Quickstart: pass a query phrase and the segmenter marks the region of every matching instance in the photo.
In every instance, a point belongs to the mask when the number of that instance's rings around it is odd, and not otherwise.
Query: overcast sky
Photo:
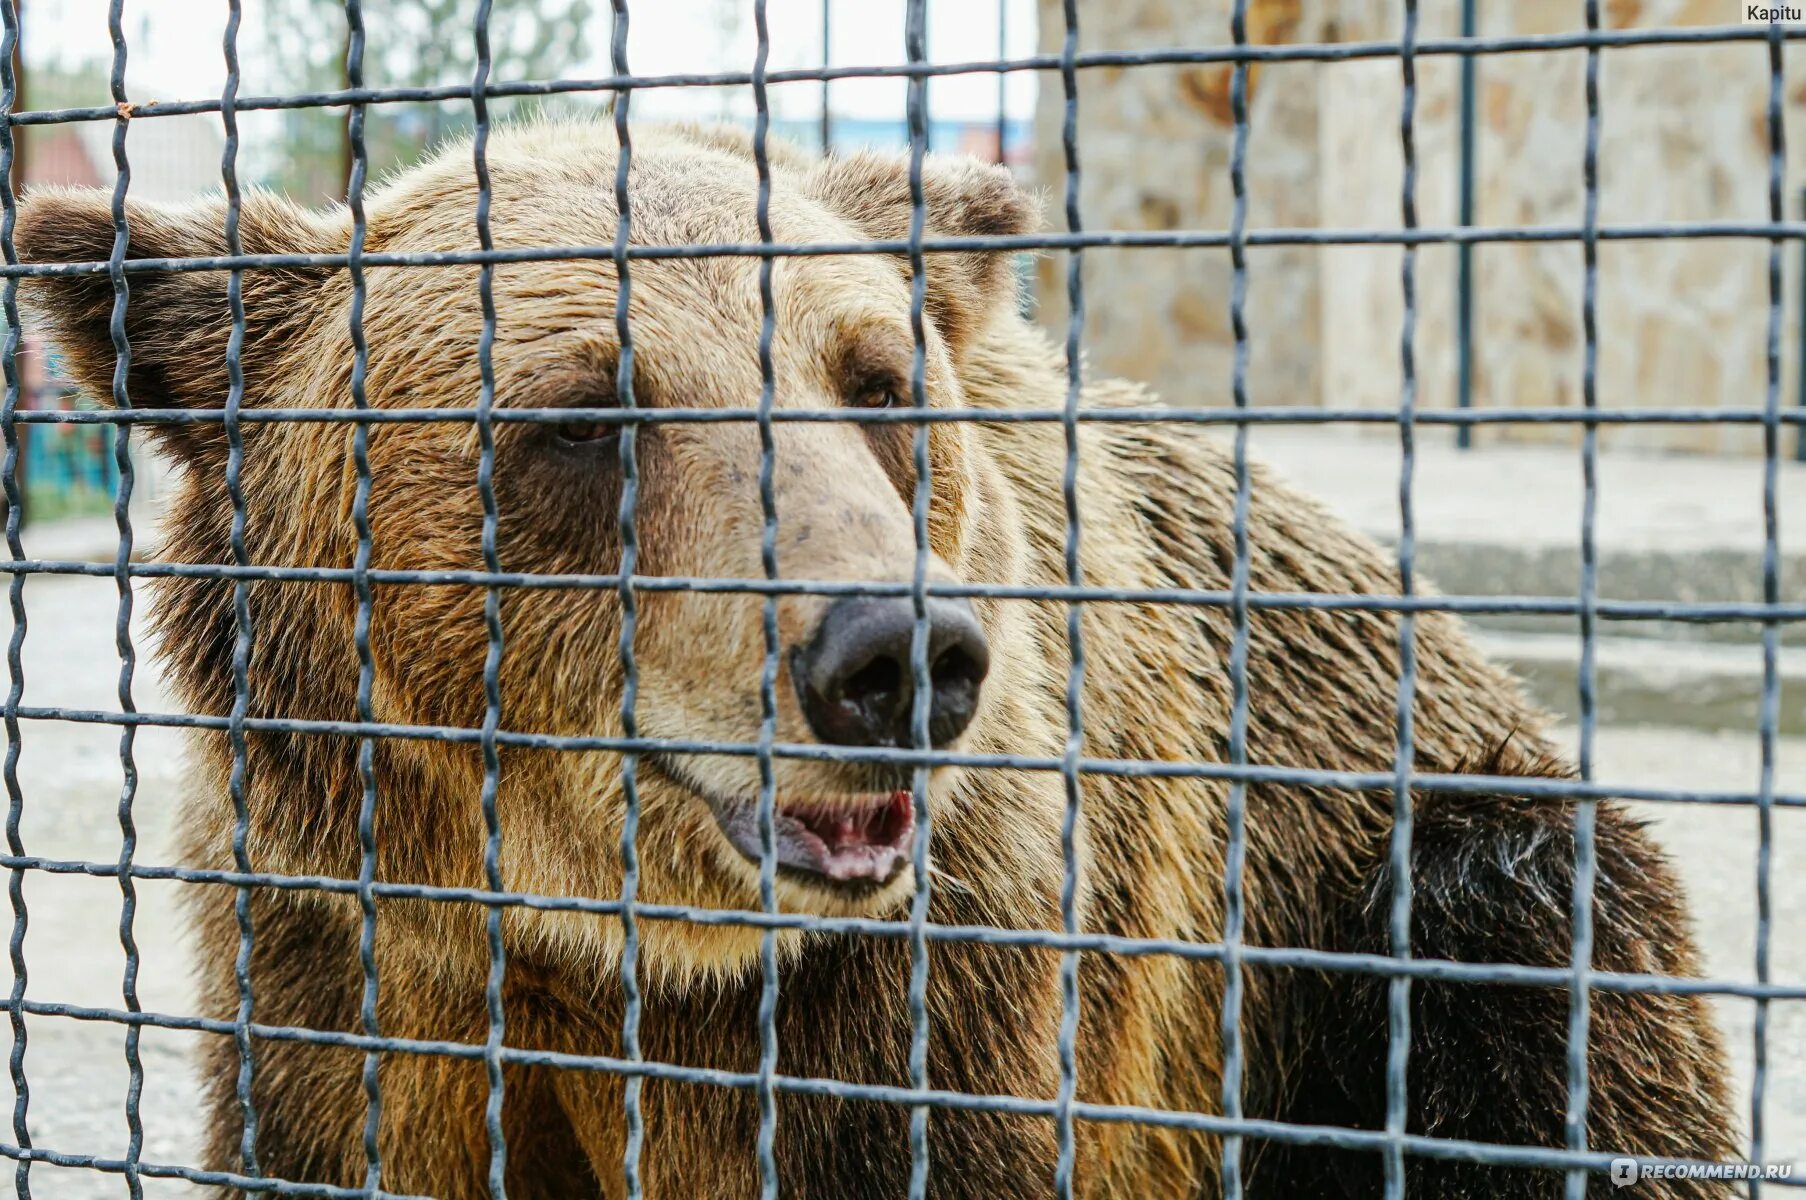
[[[126,0],[124,23],[128,44],[128,83],[134,97],[163,100],[218,95],[225,81],[221,45],[227,8],[225,0]],[[750,69],[754,50],[751,0],[738,4],[736,21],[722,18],[733,7],[721,0],[640,0],[631,7],[629,62],[634,72],[655,74]],[[29,61],[110,58],[106,0],[23,0],[24,39]],[[904,0],[832,0],[833,62],[846,66],[903,63]],[[993,59],[998,51],[997,0],[927,0],[931,61]],[[821,0],[768,0],[773,69],[817,65],[821,60]],[[991,118],[997,109],[996,76],[947,76],[931,82],[930,99],[936,117]],[[718,89],[655,89],[636,97],[635,110],[647,116],[751,111],[749,94],[725,95]],[[832,85],[836,114],[899,120],[904,111],[903,80],[850,79]],[[245,14],[241,39],[246,95],[260,91],[258,76],[265,72],[257,21],[265,0],[242,0]],[[1031,55],[1035,44],[1035,0],[1006,0],[1009,56]],[[580,77],[608,74],[609,19],[602,2],[587,52],[571,73]],[[818,112],[820,86],[812,84],[773,88],[773,107],[780,116],[802,117]],[[1025,117],[1032,113],[1036,85],[1032,72],[1011,75],[1007,103],[1011,115]],[[372,42],[381,37],[381,3],[365,3],[366,25]],[[492,21],[498,29],[509,17],[510,0],[496,0]],[[468,28],[445,30],[445,37],[469,38]]]

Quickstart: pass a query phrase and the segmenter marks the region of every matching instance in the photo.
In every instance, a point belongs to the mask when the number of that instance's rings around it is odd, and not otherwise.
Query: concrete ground
[[[43,721],[22,721],[19,779],[24,803],[19,835],[28,854],[51,859],[116,863],[120,853],[120,730],[115,726]],[[124,1027],[119,1024],[30,1016],[24,1064],[29,1087],[31,1137],[35,1147],[120,1160],[126,1151]],[[121,889],[117,879],[31,871],[22,878],[29,918],[24,947],[29,999],[96,1008],[122,1009]],[[38,578],[26,583],[25,705],[116,710],[118,662],[112,636],[117,596],[111,579]],[[145,1028],[142,1035],[144,1160],[191,1165],[197,1140],[196,1082],[190,1062],[196,1035]],[[139,881],[133,931],[142,957],[137,996],[145,1011],[193,1014],[188,951],[182,939],[176,883]],[[180,736],[175,730],[147,728],[137,733],[133,750],[140,777],[134,807],[140,864],[170,864],[174,860],[173,815],[182,795]],[[32,1195],[51,1200],[127,1196],[126,1182],[120,1175],[33,1165]],[[154,664],[145,652],[133,694],[141,710],[170,710]],[[18,1144],[9,1115],[14,1109],[10,1078],[0,1089],[0,1139]],[[191,1196],[183,1184],[145,1180],[145,1196]],[[12,908],[0,902],[0,927],[12,930]],[[13,977],[10,962],[0,973],[9,991]],[[10,1168],[0,1163],[0,1178],[10,1179]],[[10,607],[2,625],[10,637]],[[143,646],[142,620],[133,623]],[[10,1031],[0,1041],[11,1049]]]
[[[20,834],[29,853],[50,858],[112,862],[119,856],[119,736],[116,727],[30,720],[24,724],[19,775],[25,801]],[[38,1147],[117,1160],[126,1148],[124,1037],[117,1024],[33,1015],[24,1062],[30,1084],[29,1133]],[[121,1007],[120,888],[115,879],[31,872],[23,879],[30,920],[24,944],[32,1000],[115,1009]],[[1756,823],[1750,810],[1649,804],[1647,814],[1690,886],[1710,974],[1733,979],[1753,979]],[[29,623],[24,655],[27,704],[115,709],[114,590],[111,580],[38,577],[25,586]],[[1750,734],[1662,728],[1604,728],[1597,741],[1598,778],[1626,783],[1754,788],[1759,748]],[[144,1161],[168,1164],[193,1163],[198,1132],[192,1057],[196,1035],[147,1028],[142,1035]],[[193,1012],[188,949],[182,939],[175,883],[139,882],[134,930],[142,955],[138,997],[146,1010],[177,1014]],[[1806,1003],[1774,1003],[1769,1020],[1768,1158],[1806,1161]],[[1806,811],[1774,814],[1772,974],[1775,981],[1806,984]],[[135,740],[140,782],[135,806],[140,864],[172,862],[171,818],[184,786],[177,737],[172,731],[145,728]],[[33,1195],[60,1200],[126,1196],[125,1181],[119,1175],[38,1165],[31,1172]],[[1716,1006],[1735,1060],[1741,1109],[1747,1111],[1753,1004],[1726,1000]],[[1793,793],[1806,792],[1806,738],[1781,741],[1776,784]],[[145,711],[169,706],[149,654],[139,667],[134,698]],[[147,1178],[145,1196],[191,1196],[185,1185]],[[17,1141],[5,1116],[12,1108],[10,1091],[0,1084],[0,1139]],[[0,990],[10,986],[10,970],[0,969]],[[0,929],[11,911],[0,901]]]
[[[1597,461],[1595,530],[1601,563],[1601,595],[1622,599],[1704,600],[1760,597],[1760,555],[1764,540],[1763,459],[1601,452]],[[1413,483],[1414,520],[1424,569],[1440,577],[1449,573],[1443,563],[1461,548],[1489,552],[1496,561],[1496,588],[1479,587],[1480,576],[1463,573],[1461,591],[1505,593],[1544,585],[1558,564],[1573,578],[1583,512],[1580,446],[1505,443],[1494,430],[1478,429],[1476,450],[1460,451],[1447,428],[1419,427],[1415,436]],[[1328,502],[1339,515],[1384,540],[1395,540],[1400,521],[1399,486],[1401,459],[1397,429],[1389,426],[1270,426],[1250,431],[1250,455]],[[1806,465],[1785,459],[1778,464],[1777,496],[1782,539],[1784,590],[1796,592],[1806,572],[1799,522],[1806,517]],[[1678,559],[1686,582],[1676,595],[1666,575],[1633,569],[1640,563],[1664,566],[1667,558]],[[1728,570],[1703,570],[1707,563],[1728,564]],[[1535,555],[1551,556],[1540,571]],[[1451,580],[1442,579],[1445,591],[1457,591]]]
[[[1446,430],[1420,429],[1413,478],[1418,578],[1448,596],[1574,598],[1578,595],[1583,494],[1580,455],[1574,446],[1500,444],[1496,431],[1479,429],[1479,449],[1456,450]],[[1762,460],[1613,453],[1598,458],[1595,536],[1599,599],[1660,604],[1754,604],[1764,597],[1764,485]],[[1757,623],[1601,619],[1598,623],[1597,690],[1600,715],[1615,723],[1755,729],[1764,685]],[[1375,427],[1362,432],[1345,428],[1261,428],[1251,434],[1251,452],[1383,543],[1396,543],[1400,522],[1397,431]],[[1557,711],[1571,711],[1577,687],[1577,620],[1572,616],[1516,614],[1479,617],[1486,652],[1521,675],[1541,701]],[[1782,602],[1806,600],[1806,463],[1778,463],[1775,512],[1779,533],[1775,566]],[[1806,622],[1780,624],[1778,729],[1806,737]]]

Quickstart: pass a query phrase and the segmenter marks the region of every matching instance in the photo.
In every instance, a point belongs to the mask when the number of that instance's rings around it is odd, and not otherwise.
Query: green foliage
[[[26,75],[26,90],[23,99],[24,105],[36,110],[111,106],[113,102],[109,84],[110,66],[105,58],[94,57],[85,60],[67,61],[32,62]]]
[[[363,0],[365,34],[364,83],[370,87],[468,86],[475,72],[476,52],[473,29],[476,0]],[[589,47],[593,0],[513,0],[494,6],[490,23],[491,81],[548,79],[567,73]],[[329,91],[346,87],[347,34],[342,0],[266,0],[262,16],[277,91]],[[283,163],[272,185],[309,201],[343,197],[350,155],[344,109],[300,109],[286,112]],[[471,102],[460,100],[377,104],[366,107],[365,132],[371,177],[412,164],[436,143],[471,129]],[[540,101],[501,99],[490,102],[491,117],[500,120],[519,114],[524,105],[555,110],[601,109],[596,97],[561,97]]]

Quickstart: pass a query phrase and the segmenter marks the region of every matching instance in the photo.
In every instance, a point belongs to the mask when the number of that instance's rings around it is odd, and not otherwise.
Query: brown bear
[[[204,1061],[214,1171],[450,1200],[491,1197],[485,1061],[488,909],[479,898],[380,894],[373,904],[379,1035],[413,1042],[378,1054],[377,1171],[366,1160],[360,901],[347,886],[296,885],[250,892],[254,1144],[245,1158],[237,1041],[217,1035]],[[869,750],[915,744],[913,429],[907,422],[773,421],[777,574],[818,585],[778,596],[775,744],[803,750],[774,757],[776,894],[784,913],[905,921],[913,892],[911,770]],[[622,919],[554,902],[502,906],[506,1193],[513,1200],[624,1195],[627,1155],[651,1198],[748,1197],[759,1191],[760,927],[639,916],[640,1051],[648,1062],[740,1073],[733,1085],[654,1077],[642,1083],[643,1145],[624,1118]],[[1084,583],[1144,597],[1083,604],[1082,750],[1092,761],[1222,765],[1230,760],[1234,624],[1224,603],[1148,602],[1159,589],[1230,590],[1235,562],[1233,457],[1201,427],[1128,420],[1081,424],[1076,486]],[[1060,762],[1068,738],[1066,602],[992,593],[1064,584],[1066,435],[1057,421],[931,423],[927,723],[941,750]],[[763,580],[760,481],[760,259],[735,254],[636,258],[630,268],[631,399],[644,409],[742,409],[733,420],[647,421],[636,432],[638,575]],[[638,902],[757,913],[759,758],[720,747],[760,743],[765,597],[758,591],[671,586],[636,591]],[[1076,1100],[1203,1116],[1162,1121],[1086,1107],[1076,1122],[1074,1194],[1090,1197],[1215,1197],[1224,1173],[1225,969],[1215,958],[1090,950],[1080,956]],[[373,743],[375,882],[469,889],[485,887],[484,759],[471,735],[485,723],[486,589],[463,578],[374,584],[369,617]],[[1382,1184],[1389,983],[1374,975],[1255,958],[1241,963],[1241,1111],[1262,1124],[1233,1146],[1249,1196],[1372,1196]],[[249,718],[338,724],[358,720],[355,433],[345,421],[243,422],[245,539],[252,563],[339,573],[250,582]],[[1420,959],[1568,967],[1577,805],[1489,785],[1416,792],[1410,951]],[[1406,1133],[1556,1150],[1565,1145],[1567,988],[1443,978],[1410,986]],[[1125,769],[1083,774],[1076,908],[1087,934],[1208,944],[1223,938],[1229,785],[1220,774]],[[1247,759],[1260,766],[1387,774],[1393,770],[1400,620],[1382,607],[1258,606],[1249,614]],[[1245,792],[1247,945],[1388,954],[1392,790],[1256,779]],[[227,272],[129,272],[129,400],[138,409],[209,409],[202,420],[137,425],[182,467],[164,554],[185,565],[233,562],[227,466]],[[1722,1160],[1734,1154],[1719,1042],[1698,996],[1617,989],[1591,995],[1586,1143],[1593,1151]],[[779,411],[910,405],[914,337],[907,257],[870,253],[779,257],[773,267],[772,400]],[[931,772],[931,923],[1059,931],[1066,785],[1060,771],[965,763]],[[1061,953],[1056,944],[936,936],[928,953],[929,1085],[947,1092],[1051,1102],[1060,1090]],[[910,1086],[909,938],[788,928],[778,934],[777,1066],[783,1078]],[[608,577],[623,561],[621,425],[588,413],[566,421],[496,421],[492,473],[503,571]],[[510,741],[499,748],[500,869],[507,893],[609,899],[622,892],[625,801],[620,749]],[[494,397],[501,408],[604,409],[618,404],[617,272],[607,256],[523,256],[495,267]],[[613,585],[501,588],[500,728],[597,741],[623,736],[622,599]],[[1065,357],[1021,317],[1003,256],[937,251],[926,256],[925,396],[935,409],[1059,410],[1067,394]],[[365,781],[355,729],[253,723],[244,766],[250,868],[283,876],[358,880]],[[464,418],[369,425],[371,570],[483,570],[480,431]],[[1415,618],[1414,769],[1423,774],[1562,778],[1543,718],[1445,613]],[[368,266],[364,392],[374,409],[471,408],[479,399],[482,304],[474,265]],[[244,409],[345,410],[355,381],[349,272],[305,263],[244,271]],[[607,247],[617,231],[613,129],[572,123],[500,130],[487,145],[496,247]],[[756,166],[746,134],[719,129],[638,129],[628,185],[632,246],[758,242]],[[775,1184],[788,1197],[897,1197],[911,1174],[909,1104],[784,1085],[775,1100]],[[1686,977],[1698,966],[1678,883],[1647,835],[1618,803],[1598,804],[1594,968]],[[903,239],[912,216],[907,160],[868,154],[823,159],[774,145],[768,218],[780,243]],[[1252,592],[1397,594],[1395,565],[1316,505],[1256,469],[1246,529]],[[1052,1190],[1060,1145],[1053,1117],[976,1104],[930,1112],[928,1194],[939,1197],[1040,1196]],[[232,581],[179,575],[157,586],[160,651],[188,712],[230,714],[238,627]],[[369,195],[366,254],[429,254],[475,247],[477,187],[468,145],[401,174]],[[1032,231],[1037,207],[999,169],[932,155],[921,172],[929,238]],[[111,394],[113,283],[91,273],[31,282],[27,297],[84,387]],[[105,261],[114,241],[108,194],[44,190],[24,203],[17,245],[32,262]],[[233,871],[232,753],[219,722],[199,734],[185,829],[192,868]],[[352,219],[250,193],[240,223],[247,254],[346,255]],[[1460,1150],[1406,1158],[1412,1196],[1555,1196],[1559,1169],[1463,1162]],[[193,884],[206,1017],[239,1020],[237,888]],[[223,254],[223,202],[127,206],[131,259]],[[1085,409],[1153,404],[1133,383],[1092,379]],[[1669,1181],[1647,1195],[1713,1195],[1719,1185]],[[1332,1147],[1334,1128],[1368,1132],[1363,1145]]]

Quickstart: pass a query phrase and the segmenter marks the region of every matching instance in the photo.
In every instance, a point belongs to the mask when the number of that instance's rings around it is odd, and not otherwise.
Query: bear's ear
[[[1039,224],[1039,207],[1034,197],[1018,186],[1005,168],[983,164],[969,157],[928,154],[923,163],[924,238],[1014,235],[1032,232]],[[956,355],[995,315],[1017,311],[1016,283],[1008,251],[985,252],[933,252],[926,254],[928,313]],[[907,240],[912,213],[908,157],[863,152],[822,161],[813,172],[808,191],[831,209],[857,225],[874,241]]]
[[[230,389],[226,358],[232,325],[227,270],[129,271],[124,327],[132,351],[125,389],[134,408],[222,408]],[[111,333],[115,287],[104,273],[27,278],[21,294],[31,323],[61,355],[63,370],[81,389],[103,404],[112,402],[116,355]],[[246,321],[242,354],[246,406],[257,403],[280,355],[314,312],[311,295],[331,273],[327,268],[251,268],[241,272],[241,292]],[[102,189],[40,189],[22,201],[14,240],[21,259],[26,264],[103,262],[111,258],[115,236],[111,193]],[[128,200],[126,259],[191,259],[226,255],[226,201],[214,197],[177,207]],[[264,192],[246,192],[240,208],[239,236],[244,254],[326,254],[342,248],[343,238],[332,219],[304,211]],[[224,432],[218,422],[148,425],[168,449],[188,458],[225,450]]]

